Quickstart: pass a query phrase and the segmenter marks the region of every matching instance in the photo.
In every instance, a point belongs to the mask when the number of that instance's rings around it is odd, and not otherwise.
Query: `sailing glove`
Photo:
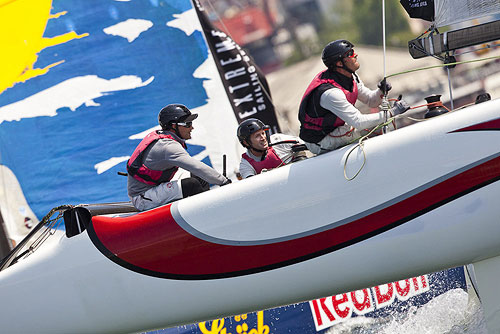
[[[231,179],[227,178],[226,179],[220,186],[224,186],[228,184],[232,183]]]
[[[392,89],[392,85],[385,79],[381,80],[383,81],[380,81],[377,87],[385,94],[386,94]]]
[[[406,102],[403,100],[398,100],[400,101],[396,101],[393,106],[390,110],[391,114],[395,116],[403,113],[410,109],[410,105]]]

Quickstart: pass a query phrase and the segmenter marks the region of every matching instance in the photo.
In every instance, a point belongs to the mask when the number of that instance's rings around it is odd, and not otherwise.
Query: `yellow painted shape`
[[[248,325],[244,322],[236,327],[237,334],[270,334],[270,327],[264,323],[264,315],[263,311],[257,311],[257,327],[249,330]],[[210,326],[207,329],[207,322],[199,322],[198,326],[200,330],[203,334],[232,334],[227,332],[227,328],[224,327],[225,323],[225,319],[217,319],[212,321]],[[247,319],[247,314],[239,315],[234,317],[235,321],[238,322],[243,321]]]
[[[32,67],[37,60],[39,52],[44,48],[68,42],[68,41],[88,36],[87,32],[79,35],[74,32],[70,32],[65,34],[44,39],[43,35],[49,18],[56,18],[67,13],[62,12],[51,15],[50,12],[52,4],[52,0],[0,0],[0,93],[19,82],[23,82],[31,78],[41,75],[46,74],[50,68],[56,66],[65,61],[60,61],[47,66],[41,70]]]
[[[39,51],[47,47],[53,46],[55,45],[62,44],[74,39],[78,39],[89,36],[88,32],[83,34],[78,35],[74,31],[67,33],[49,38],[43,38],[40,43],[41,47]]]
[[[37,76],[42,75],[47,73],[49,69],[60,64],[64,62],[64,60],[57,62],[49,65],[42,69],[38,68],[23,72],[17,79],[17,82],[25,82],[25,81]]]
[[[36,54],[39,49],[39,42],[43,35],[48,18],[50,14],[52,0],[5,0],[0,2],[0,48],[2,51],[0,53],[0,92],[14,84],[16,80],[27,68],[31,68],[37,58]]]
[[[66,15],[67,13],[67,11],[63,11],[58,13],[53,14],[52,13],[49,17],[49,19],[57,18],[63,15]]]
[[[223,319],[217,319],[212,321],[210,329],[206,327],[206,322],[203,322],[199,323],[199,327],[202,333],[205,334],[230,334],[232,333],[227,333],[227,329],[225,328],[224,327],[225,320]]]

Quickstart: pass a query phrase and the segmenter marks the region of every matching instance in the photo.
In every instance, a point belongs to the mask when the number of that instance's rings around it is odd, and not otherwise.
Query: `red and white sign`
[[[426,292],[430,289],[427,275],[420,276],[395,282],[376,286],[369,289],[365,289],[309,301],[310,305],[312,311],[316,329],[318,331],[342,322],[352,317],[353,313],[357,315],[364,315],[377,309],[381,309],[390,305],[397,299],[401,301],[405,301],[412,297]]]

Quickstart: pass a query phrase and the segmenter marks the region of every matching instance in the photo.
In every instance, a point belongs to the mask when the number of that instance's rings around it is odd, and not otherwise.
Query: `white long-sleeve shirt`
[[[328,135],[323,138],[318,144],[312,143],[305,143],[308,148],[312,153],[317,154],[326,151],[332,150],[345,145],[362,135],[364,129],[372,128],[384,122],[384,111],[376,113],[366,114],[361,113],[356,107],[349,103],[346,96],[342,90],[336,87],[328,90],[323,93],[320,98],[320,106],[330,111],[343,120],[345,124],[336,128]],[[358,100],[372,108],[376,107],[382,102],[382,92],[379,90],[372,90],[366,87],[358,77],[357,87],[358,89]]]
[[[335,87],[328,90],[323,93],[320,98],[320,106],[329,110],[349,125],[359,130],[370,128],[382,123],[384,120],[384,113],[382,112],[367,114],[361,113],[357,108],[347,101],[346,95],[344,93],[341,89]],[[381,96],[382,92],[379,90],[371,90],[364,85],[360,78],[357,84],[358,90],[358,100],[372,108],[378,106],[382,100]]]

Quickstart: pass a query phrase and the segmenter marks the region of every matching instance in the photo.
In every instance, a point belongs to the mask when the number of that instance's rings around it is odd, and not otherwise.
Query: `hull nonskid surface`
[[[499,255],[499,181],[499,101],[496,100],[368,140],[364,145],[367,161],[360,174],[352,182],[343,179],[343,166],[349,147],[269,172],[262,175],[146,212],[122,217],[95,216],[87,231],[71,238],[61,236],[59,240],[0,273],[0,292],[6,304],[1,308],[4,319],[18,319],[22,309],[24,321],[4,321],[1,329],[8,333],[128,332],[167,327],[282,305],[354,290],[482,260]],[[348,161],[347,168],[359,168],[364,155],[357,151]],[[57,321],[46,323],[46,318],[57,313]],[[28,322],[24,314],[31,314]]]

